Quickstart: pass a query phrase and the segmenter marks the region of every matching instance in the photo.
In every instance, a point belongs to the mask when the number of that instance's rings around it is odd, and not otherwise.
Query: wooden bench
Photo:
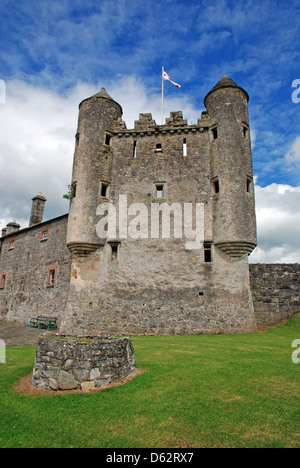
[[[40,329],[43,328],[47,328],[47,330],[54,329],[56,330],[57,328],[57,318],[55,317],[37,316],[39,317],[31,318],[30,321],[30,328],[36,328]]]

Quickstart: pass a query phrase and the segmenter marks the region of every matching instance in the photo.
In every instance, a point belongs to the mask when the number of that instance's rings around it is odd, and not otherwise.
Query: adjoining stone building
[[[180,112],[172,112],[164,125],[157,125],[150,114],[141,114],[133,129],[128,130],[122,119],[122,108],[103,90],[80,103],[71,188],[70,214],[42,223],[44,197],[40,194],[34,198],[29,228],[20,230],[16,223],[7,227],[1,239],[0,276],[0,317],[23,321],[41,313],[59,317],[61,332],[67,334],[94,335],[103,333],[116,334],[179,334],[251,332],[257,330],[257,324],[275,322],[283,312],[278,306],[269,322],[261,316],[266,313],[260,293],[265,287],[257,279],[257,269],[250,279],[248,256],[256,246],[256,220],[247,92],[225,75],[205,97],[206,110],[196,124],[189,125]],[[200,248],[190,247],[183,224],[188,205],[195,212],[199,206],[204,221]],[[116,214],[115,225],[104,236],[99,226],[103,226],[110,208]],[[290,291],[293,296],[292,307],[285,307],[285,317],[295,312],[300,304],[298,291],[294,284]],[[193,216],[194,225],[189,226],[189,232],[196,232]],[[291,274],[300,272],[297,265]],[[153,212],[157,215],[153,229]]]
[[[20,230],[20,225],[15,222],[9,224],[2,232],[0,243],[1,252],[0,259],[0,318],[12,321],[28,322],[30,318],[39,315],[60,316],[63,312],[68,295],[69,288],[71,255],[69,250],[66,246],[66,238],[68,214],[59,217],[43,223],[44,204],[47,200],[39,193],[33,200],[29,227]]]

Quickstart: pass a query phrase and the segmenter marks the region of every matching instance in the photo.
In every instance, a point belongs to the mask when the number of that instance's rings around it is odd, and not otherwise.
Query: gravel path
[[[45,332],[45,330],[41,330],[34,328],[29,328],[29,325],[26,325],[15,322],[10,322],[8,323],[4,322],[0,322],[0,339],[4,340],[6,347],[12,347],[35,346],[38,342],[38,338],[41,333]]]

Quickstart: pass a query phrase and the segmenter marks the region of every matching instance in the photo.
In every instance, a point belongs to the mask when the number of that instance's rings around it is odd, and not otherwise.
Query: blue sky
[[[166,96],[166,112],[181,110],[190,122],[201,116],[204,97],[225,73],[247,90],[250,96],[249,107],[254,166],[259,200],[269,199],[260,189],[273,187],[275,205],[278,195],[293,194],[293,206],[299,205],[300,167],[300,105],[292,102],[292,82],[300,77],[300,0],[252,0],[239,1],[219,0],[212,1],[188,0],[114,0],[51,0],[2,0],[0,6],[0,78],[6,82],[6,104],[0,105],[0,137],[3,143],[2,161],[6,170],[0,176],[0,221],[8,222],[10,217],[25,219],[30,206],[31,191],[42,191],[35,181],[43,180],[48,193],[48,217],[66,212],[68,208],[61,199],[70,178],[79,100],[103,87],[122,105],[127,126],[131,127],[140,112],[152,112],[158,121],[161,86],[161,66],[182,87],[178,89],[167,83],[165,88]],[[54,169],[58,163],[62,166],[56,178]],[[279,190],[284,184],[290,190]],[[12,186],[18,186],[13,193]]]

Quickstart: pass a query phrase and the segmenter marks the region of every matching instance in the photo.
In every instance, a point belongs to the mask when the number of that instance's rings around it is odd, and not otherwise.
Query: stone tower
[[[72,186],[72,200],[70,204],[70,212],[67,239],[67,245],[71,251],[80,256],[84,256],[97,249],[102,245],[96,234],[96,209],[101,198],[107,198],[111,181],[111,172],[113,156],[111,142],[113,132],[122,115],[122,108],[106,92],[103,87],[99,93],[81,102],[79,109],[79,116],[73,167]]]
[[[211,129],[211,177],[214,191],[218,193],[214,201],[214,224],[213,228],[214,244],[224,252],[234,257],[240,257],[246,254],[250,254],[256,245],[256,224],[253,177],[248,110],[248,103],[249,97],[245,90],[225,75],[207,95],[204,102],[210,117],[216,124]]]
[[[149,113],[141,114],[132,129],[127,129],[122,120],[122,109],[104,90],[80,104],[72,183],[72,198],[68,226],[67,244],[72,253],[72,260],[69,296],[61,325],[61,333],[78,335],[117,334],[185,334],[214,333],[240,333],[257,330],[250,286],[248,256],[256,244],[255,206],[248,111],[248,93],[225,75],[205,98],[206,110],[196,124],[189,125],[180,112],[173,112],[163,125],[157,125]],[[201,205],[204,217],[203,230],[204,242],[197,248],[188,248],[182,223],[187,204],[195,209]],[[118,210],[114,235],[101,238],[97,230],[101,209],[108,204]],[[153,229],[152,212],[160,213],[156,225],[158,231]]]

